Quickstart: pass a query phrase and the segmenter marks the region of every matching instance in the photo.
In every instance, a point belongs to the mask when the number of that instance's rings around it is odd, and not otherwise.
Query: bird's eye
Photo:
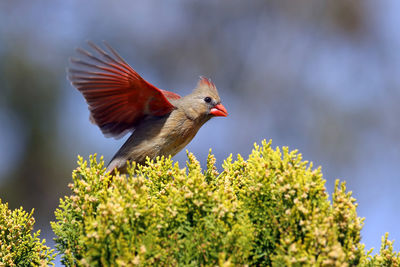
[[[204,100],[206,103],[210,103],[212,99],[209,97],[205,97]]]

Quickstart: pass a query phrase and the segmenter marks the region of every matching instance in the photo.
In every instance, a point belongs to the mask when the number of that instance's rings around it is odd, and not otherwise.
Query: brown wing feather
[[[92,49],[97,52],[97,56],[83,49],[76,49],[85,59],[70,59],[73,67],[68,70],[68,77],[74,87],[76,87],[83,95],[88,103],[92,121],[99,126],[103,133],[107,136],[119,137],[128,131],[133,129],[147,116],[161,116],[169,113],[175,108],[167,99],[177,99],[181,96],[171,92],[159,89],[146,81],[121,58],[115,50],[105,43],[111,54],[92,43],[88,42]]]

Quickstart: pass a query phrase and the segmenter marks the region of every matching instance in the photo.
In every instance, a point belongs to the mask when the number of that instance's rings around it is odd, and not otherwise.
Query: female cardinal
[[[201,77],[196,87],[191,94],[182,97],[175,93],[159,89],[145,80],[121,58],[115,50],[106,43],[109,53],[90,42],[88,43],[98,55],[97,56],[83,49],[76,49],[85,59],[71,59],[71,64],[78,67],[68,69],[68,76],[73,86],[81,92],[89,105],[90,115],[90,120],[99,127],[105,136],[121,137],[129,131],[133,131],[132,134],[114,156],[107,167],[107,171],[117,170],[122,173],[126,172],[127,161],[134,161],[140,164],[144,164],[147,156],[152,160],[158,156],[173,156],[185,147],[194,137],[202,125],[214,116],[222,116],[226,117],[228,113],[222,104],[215,85],[207,78]]]

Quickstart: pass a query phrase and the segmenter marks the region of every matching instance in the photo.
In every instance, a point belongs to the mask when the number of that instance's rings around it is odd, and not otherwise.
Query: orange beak
[[[225,108],[222,104],[219,104],[215,105],[212,109],[211,107],[210,114],[211,114],[215,116],[221,116],[226,117],[228,114],[227,110]]]

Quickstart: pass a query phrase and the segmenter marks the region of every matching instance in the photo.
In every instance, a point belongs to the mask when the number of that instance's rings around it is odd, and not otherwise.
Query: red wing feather
[[[175,93],[169,91],[163,90],[160,89],[164,96],[168,98],[168,99],[175,100],[180,99],[181,97],[181,96]]]
[[[171,112],[175,108],[167,99],[179,99],[180,96],[171,92],[159,89],[146,81],[121,58],[115,50],[105,43],[106,46],[111,54],[92,43],[88,42],[95,52],[100,56],[96,56],[86,50],[80,49],[76,50],[86,58],[84,59],[71,59],[72,64],[78,67],[68,69],[68,76],[73,86],[77,88],[83,95],[88,103],[92,121],[99,126],[105,136],[111,136],[118,137],[133,129],[147,116],[162,116]]]

